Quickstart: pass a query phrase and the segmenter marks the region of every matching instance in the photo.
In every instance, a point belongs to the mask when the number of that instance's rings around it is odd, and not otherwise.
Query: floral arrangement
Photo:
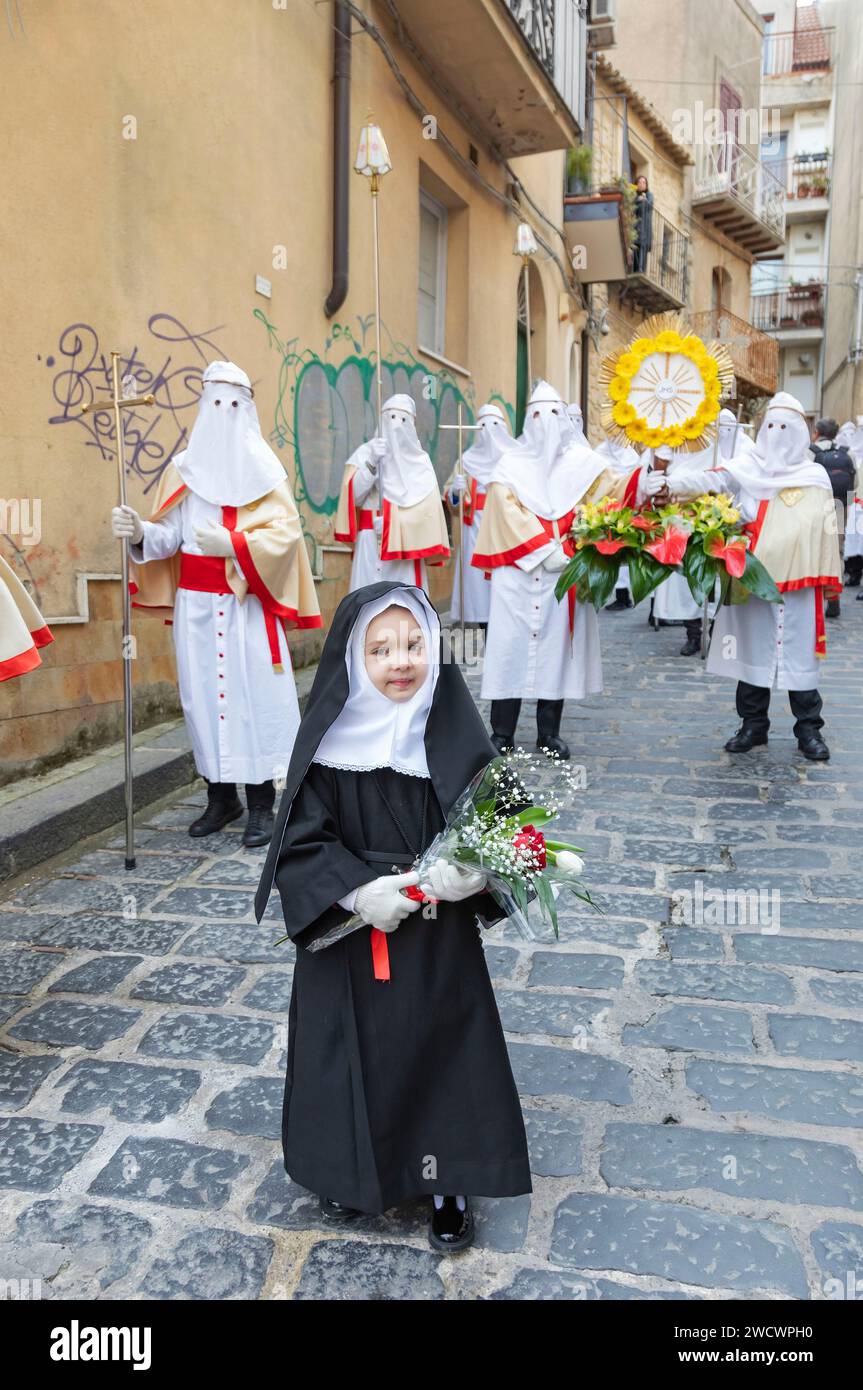
[[[707,343],[689,330],[679,314],[656,315],[644,322],[639,335],[625,348],[604,358],[600,370],[600,381],[606,388],[607,399],[602,412],[602,426],[614,441],[656,448],[663,445],[678,449],[696,450],[706,446],[709,429],[719,414],[722,398],[730,391],[734,370],[727,349],[718,342]]]
[[[658,537],[658,521],[655,513],[634,509],[609,497],[594,503],[587,503],[578,509],[569,534],[575,546],[575,553],[557,580],[555,592],[559,600],[574,586],[578,600],[591,602],[599,610],[616,587],[621,564],[628,563],[633,600],[637,603],[648,595],[667,575],[669,562],[652,553],[651,547]]]
[[[751,551],[748,531],[730,497],[721,493],[703,495],[674,507],[661,509],[666,512],[673,512],[676,526],[689,529],[688,541],[682,559],[682,568],[694,600],[700,605],[713,590],[717,578],[721,579],[723,599],[734,581],[738,581],[738,588],[746,591],[745,597],[735,591],[731,601],[744,601],[749,593],[771,602],[780,602],[781,595],[773,580],[761,562]]]
[[[452,807],[444,827],[415,864],[421,879],[436,859],[484,871],[489,890],[526,938],[536,938],[529,917],[530,904],[536,901],[541,917],[553,926],[555,937],[559,938],[556,898],[563,889],[596,907],[580,878],[584,865],[577,846],[547,837],[543,829],[570,805],[579,786],[579,769],[550,754],[537,756],[518,749],[510,755],[495,758],[477,774]],[[541,799],[527,790],[524,777],[542,785]]]

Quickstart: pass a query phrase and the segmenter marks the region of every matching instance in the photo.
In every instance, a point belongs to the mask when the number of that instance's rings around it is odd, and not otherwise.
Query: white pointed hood
[[[191,492],[216,505],[238,507],[265,496],[286,479],[285,468],[262,436],[249,376],[232,362],[214,361],[204,371],[198,413],[186,449],[172,459],[181,478]]]
[[[548,382],[539,382],[532,393],[527,408],[523,435],[502,457],[492,481],[508,486],[523,505],[540,517],[551,520],[560,517],[574,507],[607,464],[588,446],[571,442],[571,425],[566,415],[566,403]]]
[[[429,455],[422,447],[416,429],[416,404],[408,394],[396,394],[386,400],[382,408],[381,435],[387,447],[385,458],[378,463],[378,478],[383,490],[384,499],[400,507],[411,507],[437,489],[437,478]]]
[[[514,444],[504,414],[498,406],[488,403],[481,407],[477,416],[478,429],[473,431],[474,444],[464,452],[463,462],[466,473],[477,481],[480,486],[487,487],[501,457]]]
[[[809,427],[801,403],[787,392],[779,392],[770,401],[756,439],[754,453],[745,456],[738,452],[736,457],[724,461],[722,465],[748,494],[757,500],[769,500],[786,488],[821,487],[831,490],[831,484],[825,469],[814,460],[809,448],[810,440]]]

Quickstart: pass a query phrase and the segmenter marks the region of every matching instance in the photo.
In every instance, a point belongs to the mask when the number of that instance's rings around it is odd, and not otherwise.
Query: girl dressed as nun
[[[255,900],[260,922],[274,883],[280,891],[287,931],[297,948],[289,1015],[288,1054],[282,1125],[285,1170],[294,1181],[320,1195],[322,1217],[336,1221],[384,1211],[409,1197],[432,1197],[428,1237],[434,1249],[451,1252],[471,1244],[474,1232],[469,1196],[507,1197],[532,1192],[523,1118],[483,950],[481,929],[504,916],[479,873],[436,862],[421,883],[411,865],[442,827],[446,814],[469,780],[496,755],[458,666],[442,658],[439,616],[422,589],[382,581],[348,594],[336,611],[294,747],[271,846]],[[337,929],[355,913],[364,925],[340,936]]]

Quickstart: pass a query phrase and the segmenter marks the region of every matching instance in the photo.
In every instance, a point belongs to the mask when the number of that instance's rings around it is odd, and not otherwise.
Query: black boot
[[[798,740],[798,748],[809,761],[828,761],[830,756],[829,750],[820,733],[824,723],[821,713],[823,702],[817,689],[803,691],[789,691],[789,698],[792,710],[795,717],[794,732]]]
[[[334,1223],[348,1221],[361,1214],[360,1210],[339,1203],[322,1195],[319,1199],[320,1216],[326,1221]]]
[[[725,750],[733,753],[750,751],[753,747],[767,744],[768,740],[766,733],[759,733],[750,725],[744,723],[735,735],[724,744]]]
[[[685,620],[686,640],[679,654],[683,656],[688,656],[699,654],[701,649],[701,641],[702,619]]]
[[[254,847],[268,845],[272,836],[274,821],[273,809],[275,800],[275,787],[272,779],[259,784],[246,784],[246,790],[248,809],[248,818],[242,839],[243,846]]]
[[[863,576],[863,556],[853,556],[845,561],[846,576],[845,587],[859,587]]]
[[[512,751],[514,747],[514,738],[518,722],[521,704],[521,699],[492,700],[490,716],[492,729],[491,740],[500,754]]]
[[[756,686],[744,681],[738,681],[736,693],[736,711],[743,721],[742,726],[734,736],[724,744],[726,752],[745,752],[756,746],[766,744],[768,740],[770,689]]]
[[[621,611],[633,607],[633,602],[628,589],[624,587],[622,588],[616,588],[614,601],[606,605],[606,611]]]
[[[560,725],[565,701],[561,700],[538,700],[536,713],[537,725],[537,748],[556,755],[562,760],[569,760],[570,750],[566,744],[559,736]]]
[[[826,606],[826,612],[825,616],[830,619],[837,618],[840,616],[840,603],[838,598],[828,598]]]
[[[210,835],[223,829],[226,825],[243,815],[243,807],[237,795],[235,782],[225,784],[207,781],[208,801],[207,807],[203,814],[191,823],[188,830],[189,835],[196,838]]]
[[[449,1254],[464,1249],[473,1242],[475,1234],[473,1215],[469,1198],[465,1197],[465,1210],[460,1210],[454,1195],[446,1195],[441,1207],[437,1208],[433,1200],[429,1228],[429,1241],[432,1248]]]

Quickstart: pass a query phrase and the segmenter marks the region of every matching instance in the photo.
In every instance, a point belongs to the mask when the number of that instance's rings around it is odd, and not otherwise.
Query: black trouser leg
[[[508,738],[513,739],[517,727],[521,705],[521,699],[492,700],[490,716],[493,734]]]
[[[213,782],[205,779],[207,783],[208,805],[215,803],[230,804],[237,796],[236,782],[227,783]]]
[[[802,691],[789,691],[789,698],[792,712],[795,716],[794,733],[799,740],[819,733],[825,722],[821,715],[823,701],[817,689]]]
[[[275,801],[275,786],[273,780],[269,779],[259,784],[245,784],[248,808],[251,810],[253,806],[260,806],[268,810],[272,811]]]
[[[845,560],[845,567],[849,585],[854,586],[859,585],[863,576],[863,556],[852,556]]]
[[[564,703],[563,699],[558,700],[537,700],[536,716],[538,739],[541,743],[545,739],[559,735]]]
[[[768,715],[771,689],[757,686],[739,680],[736,693],[736,708],[745,728],[759,734],[768,732],[770,721]]]

